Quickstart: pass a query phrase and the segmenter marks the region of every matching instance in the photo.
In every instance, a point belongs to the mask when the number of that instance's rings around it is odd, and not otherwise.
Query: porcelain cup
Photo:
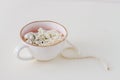
[[[29,23],[22,28],[20,32],[20,38],[22,42],[22,46],[17,46],[15,50],[17,54],[17,57],[20,59],[25,60],[36,59],[42,61],[47,61],[53,59],[59,54],[60,54],[63,49],[65,48],[64,46],[67,41],[68,32],[67,31],[65,27],[59,23],[52,21],[46,20],[44,21],[36,21]],[[56,30],[60,32],[64,35],[64,37],[60,42],[53,44],[52,44],[48,46],[37,46],[26,43],[24,39],[24,35],[29,32],[35,32],[39,27],[40,29],[40,27],[44,29],[52,29]],[[24,53],[21,52],[24,48],[28,48],[29,51],[32,57],[23,57],[20,55]]]

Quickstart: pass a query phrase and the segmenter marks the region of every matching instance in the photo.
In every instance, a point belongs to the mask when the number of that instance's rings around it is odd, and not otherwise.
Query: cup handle
[[[20,46],[17,46],[15,49],[15,53],[16,53],[18,58],[22,60],[30,60],[34,59],[32,55],[30,56],[32,57],[24,57],[20,56],[21,52],[21,50],[23,50],[25,48],[30,48],[28,46],[24,45]]]
[[[99,58],[94,56],[82,56],[84,57],[80,56],[79,49],[78,51],[77,47],[74,46],[71,42],[67,40],[68,41],[66,41],[69,46],[69,47],[63,49],[63,51],[61,53],[62,57],[66,58],[67,59],[92,59],[97,61],[102,64],[105,70],[108,71],[110,70],[110,68],[108,64],[106,62]],[[76,55],[70,55],[68,56],[69,53],[66,53],[66,51],[74,51],[74,54]]]

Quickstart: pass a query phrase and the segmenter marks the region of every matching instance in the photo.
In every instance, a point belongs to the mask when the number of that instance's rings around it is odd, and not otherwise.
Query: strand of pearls
[[[62,40],[63,38],[63,34],[55,30],[46,30],[44,29],[40,28],[39,27],[38,32],[35,33],[31,32],[30,32],[24,35],[24,38],[27,43],[38,46],[47,46],[58,42]]]

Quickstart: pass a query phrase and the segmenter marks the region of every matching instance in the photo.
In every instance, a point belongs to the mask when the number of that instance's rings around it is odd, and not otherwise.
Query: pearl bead
[[[24,38],[27,39],[34,40],[35,38],[34,34],[30,32],[30,33],[25,34]]]

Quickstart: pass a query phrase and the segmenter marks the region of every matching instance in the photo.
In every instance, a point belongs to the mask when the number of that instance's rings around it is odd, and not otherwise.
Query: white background
[[[34,0],[0,0],[0,80],[120,80],[120,30],[120,4],[119,0],[101,0],[103,1],[95,0],[90,0],[92,1],[84,0],[67,0],[57,1],[53,0],[49,1],[45,0],[46,1]],[[49,62],[37,62],[33,60],[34,61],[22,61],[16,58],[16,54],[14,53],[13,52],[14,48],[19,44],[20,44],[19,32],[22,27],[26,24],[32,21],[36,21],[37,20],[52,20],[60,23],[64,25],[68,30],[69,34],[68,38],[73,44],[77,46],[81,53],[81,56],[84,56],[91,55],[99,57],[109,63],[112,69],[108,72],[105,72],[103,68],[98,62],[91,60],[67,60],[60,57],[59,56],[55,59]]]

